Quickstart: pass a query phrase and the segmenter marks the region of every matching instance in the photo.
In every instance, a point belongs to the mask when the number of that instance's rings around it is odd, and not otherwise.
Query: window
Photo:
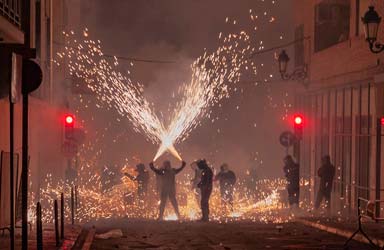
[[[325,0],[315,6],[315,51],[317,52],[323,50],[336,44],[345,41],[349,38],[350,8],[350,0]]]
[[[352,89],[348,88],[344,90],[344,111],[343,132],[344,136],[343,137],[343,156],[344,158],[343,163],[342,174],[341,179],[342,177],[342,192],[345,193],[346,201],[347,205],[351,203],[351,186],[352,182],[351,178],[352,146]]]
[[[370,170],[369,172],[371,161],[370,162],[371,146],[371,136],[372,117],[370,113],[370,86],[366,87],[360,87],[358,94],[359,102],[359,106],[358,115],[355,119],[357,131],[356,140],[356,150],[357,176],[356,180],[358,185],[357,187],[358,191],[357,193],[358,197],[369,198],[369,180]]]
[[[0,0],[0,15],[4,17],[11,22],[21,28],[21,0]]]

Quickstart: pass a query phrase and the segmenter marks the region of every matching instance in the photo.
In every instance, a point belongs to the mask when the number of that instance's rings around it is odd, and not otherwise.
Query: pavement
[[[288,249],[346,249],[351,250],[378,249],[369,245],[367,239],[359,234],[349,243],[348,248],[344,248],[344,242],[359,228],[356,219],[343,219],[336,217],[329,218],[328,217],[298,217],[294,221],[280,224],[245,221],[229,222],[230,223],[211,222],[207,223],[195,221],[182,222],[164,221],[121,219],[103,219],[83,226],[75,225],[65,225],[65,236],[59,248],[55,245],[55,237],[53,225],[45,225],[43,235],[43,249],[62,249],[85,250],[93,249],[97,250],[116,249],[222,249]],[[377,223],[367,220],[363,220],[362,227],[365,233],[379,246],[384,246],[384,223]],[[0,250],[9,250],[9,236],[6,232],[5,236],[0,234]],[[36,250],[36,233],[33,229],[29,234],[29,249]],[[21,231],[16,229],[16,249],[21,249]],[[100,239],[101,234],[113,236],[108,239]]]
[[[341,236],[347,238],[351,237],[352,234],[358,230],[358,222],[357,218],[348,218],[348,219],[337,217],[330,217],[332,218],[324,217],[302,217],[295,220],[295,221],[304,225],[308,226]],[[384,223],[381,222],[377,223],[369,219],[362,218],[362,231],[368,235],[375,245],[383,247],[384,245]],[[369,243],[369,242],[360,232],[353,238],[360,242]]]
[[[101,220],[93,223],[96,227],[96,236],[90,249],[100,250],[115,249],[194,249],[211,250],[222,249],[226,250],[231,249],[285,249],[289,250],[296,249],[342,249],[347,238],[296,222],[291,222],[279,224],[269,224],[247,221],[232,222],[228,223],[212,222],[207,223],[201,222],[179,222],[165,221],[161,222],[145,220],[141,221],[125,219],[110,219],[106,220]],[[348,249],[355,250],[375,249],[366,244],[356,241],[352,241]],[[117,229],[121,229],[122,235],[116,234],[116,238],[104,239],[98,239],[98,234],[102,234],[112,230],[116,231]]]
[[[78,225],[65,225],[64,232],[64,239],[60,243],[60,247],[56,247],[55,233],[53,225],[43,225],[43,250],[71,249],[74,245],[79,236],[82,231],[82,227]],[[6,230],[4,235],[0,234],[0,250],[6,250],[10,249],[9,233]],[[35,228],[31,228],[33,229],[29,232],[28,249],[34,250],[37,249],[36,233]],[[21,229],[17,228],[15,232],[15,249],[21,249]]]

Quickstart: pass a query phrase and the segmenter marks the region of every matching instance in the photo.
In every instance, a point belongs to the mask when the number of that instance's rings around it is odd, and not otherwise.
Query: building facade
[[[56,173],[54,178],[59,178],[63,177],[67,160],[62,153],[63,133],[63,117],[67,111],[61,99],[57,99],[57,90],[61,88],[60,83],[54,80],[56,76],[53,74],[61,74],[53,71],[53,45],[58,34],[52,31],[62,29],[65,14],[64,1],[48,0],[31,0],[31,16],[30,20],[31,34],[31,47],[36,49],[36,59],[34,59],[41,67],[43,74],[43,81],[39,89],[30,94],[29,103],[29,152],[30,160],[29,164],[30,174],[30,180],[32,183],[32,191],[37,192],[38,188],[43,181],[46,173]],[[13,43],[24,44],[24,33],[22,29],[22,17],[23,0],[0,0],[0,43]],[[0,100],[0,151],[6,152],[10,152],[10,135],[9,102],[7,97]],[[21,101],[15,104],[14,135],[15,141],[15,145],[14,149],[19,158],[18,164],[19,170],[21,167],[22,131],[22,105]],[[1,192],[10,192],[3,188]]]
[[[308,65],[308,78],[302,83],[306,87],[296,95],[296,109],[304,115],[305,119],[303,140],[301,144],[300,152],[301,176],[309,181],[302,192],[303,198],[313,203],[316,198],[319,180],[317,176],[317,171],[320,166],[322,156],[329,155],[336,168],[336,174],[333,187],[332,206],[334,212],[348,214],[356,208],[358,196],[369,200],[384,199],[384,184],[383,135],[381,119],[384,115],[383,106],[384,94],[383,90],[384,78],[384,54],[374,54],[370,51],[364,35],[364,28],[361,19],[368,10],[369,5],[373,4],[379,15],[384,16],[384,2],[380,1],[360,0],[294,0],[296,39],[303,39],[295,47],[295,66]],[[384,40],[384,28],[380,29],[378,40]]]

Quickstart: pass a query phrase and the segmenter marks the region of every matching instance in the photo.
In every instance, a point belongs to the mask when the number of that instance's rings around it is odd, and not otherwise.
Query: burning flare
[[[183,160],[177,151],[172,143],[173,142],[170,142],[165,140],[163,141],[162,141],[161,145],[158,150],[153,160],[154,161],[155,161],[163,154],[167,151],[173,155],[176,158],[181,161]]]

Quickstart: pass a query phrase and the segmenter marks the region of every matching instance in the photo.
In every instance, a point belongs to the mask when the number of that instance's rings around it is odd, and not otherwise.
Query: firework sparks
[[[223,98],[229,97],[230,84],[237,83],[240,79],[242,70],[247,70],[252,69],[255,74],[257,69],[254,64],[246,59],[254,50],[251,46],[249,37],[245,31],[242,31],[238,34],[230,34],[222,40],[224,44],[217,49],[217,51],[209,55],[205,54],[197,59],[191,66],[192,74],[190,83],[181,87],[178,91],[182,98],[177,104],[171,117],[171,121],[165,132],[162,136],[162,143],[154,159],[156,159],[167,150],[171,152],[174,151],[173,145],[182,142],[187,138],[192,130],[198,126],[204,117],[210,117],[211,113],[211,108]]]
[[[79,203],[76,213],[76,218],[80,223],[103,218],[118,218],[124,217],[133,218],[156,219],[157,215],[157,210],[152,208],[159,206],[156,198],[143,202],[136,200],[135,193],[131,191],[136,188],[135,183],[126,178],[122,178],[122,183],[115,185],[106,191],[102,191],[102,186],[105,185],[99,175],[94,176],[92,166],[88,166],[92,169],[83,168],[81,173],[87,176],[93,175],[93,178],[82,178],[78,187]],[[281,200],[280,193],[285,188],[285,182],[279,178],[275,180],[262,180],[258,183],[260,198],[254,198],[250,191],[244,195],[239,195],[244,188],[245,183],[239,183],[235,192],[233,211],[223,209],[223,205],[218,187],[214,189],[210,202],[212,220],[220,222],[249,219],[255,221],[280,223],[290,218],[279,215],[280,210],[285,207]],[[189,221],[198,219],[201,215],[199,204],[194,192],[189,191],[191,187],[188,180],[178,183],[178,189],[180,194],[178,195],[181,218],[177,218],[176,214],[167,210],[163,220],[178,220]],[[48,175],[46,179],[46,186],[42,187],[40,191],[40,200],[43,205],[43,221],[46,223],[52,223],[53,219],[52,209],[54,200],[59,198],[62,191],[65,193],[65,197],[69,197],[70,191],[70,186],[63,181],[59,181],[56,185],[52,185],[52,175]],[[66,204],[66,220],[70,221],[70,206]],[[33,221],[34,211],[35,206],[30,206],[30,220]],[[33,193],[31,201],[35,202],[36,197]],[[150,193],[156,194],[155,188],[153,187]]]
[[[174,146],[189,137],[191,131],[198,126],[203,118],[210,117],[212,107],[225,97],[229,97],[231,85],[239,81],[243,71],[251,70],[256,73],[256,67],[254,63],[247,59],[255,49],[251,45],[249,34],[244,31],[219,38],[223,44],[216,51],[210,54],[205,53],[194,61],[191,67],[191,79],[189,84],[183,85],[178,92],[182,100],[176,104],[169,123],[167,127],[157,116],[151,105],[143,96],[143,86],[135,83],[117,69],[119,63],[116,57],[111,63],[104,58],[100,41],[89,40],[88,30],[86,29],[83,43],[74,38],[74,32],[64,33],[68,40],[64,52],[58,53],[59,58],[67,58],[70,74],[85,81],[89,89],[97,94],[97,99],[102,103],[106,104],[108,108],[114,108],[121,116],[126,117],[131,121],[135,130],[143,133],[149,141],[160,146],[154,158],[156,159],[167,151],[181,161],[181,157]]]
[[[75,38],[75,32],[64,33],[64,36],[68,37],[64,52],[58,53],[59,58],[66,58],[70,74],[78,79],[82,79],[90,90],[96,93],[96,97],[98,101],[109,109],[114,108],[121,116],[126,117],[131,121],[135,131],[141,131],[147,138],[151,142],[157,144],[161,143],[161,135],[165,133],[163,125],[151,108],[151,104],[142,96],[143,86],[137,83],[133,83],[131,79],[118,71],[117,67],[119,64],[115,57],[112,62],[107,61],[103,56],[101,41],[85,40],[81,42]],[[60,65],[60,59],[56,62]]]
[[[126,69],[127,74],[119,70],[119,62],[116,57],[112,59],[105,59],[100,40],[91,40],[88,30],[84,30],[82,39],[76,36],[74,32],[63,32],[67,39],[64,50],[58,54],[58,64],[64,63],[68,66],[70,74],[77,79],[82,79],[90,90],[95,93],[98,101],[95,106],[116,110],[121,117],[129,119],[135,131],[143,134],[149,142],[160,146],[153,160],[158,159],[166,150],[181,161],[182,158],[174,146],[186,140],[194,129],[198,127],[203,119],[210,119],[213,123],[216,118],[211,118],[212,108],[224,98],[228,98],[231,93],[239,89],[235,84],[239,82],[245,72],[257,73],[256,64],[248,58],[256,51],[264,49],[263,42],[251,41],[247,32],[242,31],[225,35],[221,32],[218,38],[221,45],[212,53],[205,53],[194,61],[191,66],[191,76],[187,84],[182,85],[177,92],[181,100],[175,104],[167,122],[160,120],[151,104],[143,96],[144,89],[142,85],[131,80],[128,76],[130,72]],[[157,218],[154,209],[143,209],[142,203],[133,200],[136,184],[123,176],[121,184],[115,186],[106,192],[102,188],[106,183],[102,179],[89,158],[84,161],[80,174],[81,178],[79,189],[80,202],[79,219],[84,222],[92,219],[116,217],[145,218]],[[284,189],[285,183],[280,179],[259,182],[260,190],[264,190],[258,199],[253,198],[248,194],[244,196],[237,195],[244,189],[245,183],[239,184],[235,202],[236,206],[232,212],[223,212],[220,195],[216,188],[211,199],[213,219],[219,221],[226,220],[247,219],[278,222],[285,220],[272,212],[285,206],[281,203],[280,190]],[[195,195],[191,190],[189,180],[178,184],[180,188],[180,193],[185,194],[184,204],[179,207],[183,220],[196,220],[200,215],[200,210]],[[50,201],[58,196],[61,191],[66,189],[64,182],[54,187],[49,183],[53,181],[48,178],[45,182],[49,185],[43,190],[41,195]],[[176,215],[171,213],[165,213],[166,220],[174,220]],[[239,25],[238,21],[227,19],[228,25]],[[101,156],[101,149],[94,154],[95,158]],[[250,11],[253,21],[259,18]],[[254,48],[251,44],[256,44],[259,48]],[[51,214],[47,212],[47,217],[50,218]],[[117,121],[123,120],[118,117]]]
[[[154,161],[155,161],[166,151],[168,151],[170,153],[179,160],[182,161],[182,159],[181,157],[175,148],[171,141],[167,140],[168,139],[163,139],[161,143],[161,145],[158,150],[153,160]]]

